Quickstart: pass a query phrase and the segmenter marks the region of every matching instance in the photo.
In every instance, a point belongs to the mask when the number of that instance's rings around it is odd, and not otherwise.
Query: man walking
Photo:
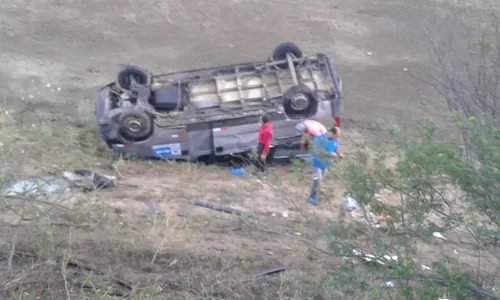
[[[257,168],[263,173],[266,169],[267,164],[266,162],[270,151],[270,147],[272,140],[273,136],[273,132],[272,123],[269,119],[267,115],[262,115],[260,118],[261,127],[259,131],[257,151],[257,155],[258,155],[256,163]]]
[[[314,139],[319,136],[326,133],[327,129],[320,122],[313,120],[304,120],[296,125],[296,130],[297,134],[302,136],[300,143],[300,147],[301,151],[307,150],[308,146],[308,139]]]
[[[313,180],[310,191],[309,200],[311,204],[316,205],[317,203],[317,194],[320,184],[323,179],[330,164],[333,158],[342,157],[338,151],[338,139],[340,135],[340,129],[337,127],[332,127],[327,133],[320,135],[314,139],[313,146],[311,150],[312,168],[312,178]]]

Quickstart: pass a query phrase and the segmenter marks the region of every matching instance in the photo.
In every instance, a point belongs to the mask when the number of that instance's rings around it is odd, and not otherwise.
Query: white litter
[[[362,253],[355,249],[352,250],[352,251],[354,255],[359,255],[357,256],[362,255]]]
[[[276,214],[274,213],[270,214],[273,216],[276,216]]]
[[[354,198],[347,196],[344,199],[343,204],[345,209],[350,212],[355,210],[359,208],[359,204],[358,203]]]
[[[424,270],[430,270],[431,268],[427,266],[423,265],[421,265],[422,270],[426,271]]]
[[[408,68],[403,68],[403,71],[408,71]]]
[[[393,288],[395,286],[394,282],[390,281],[389,281],[385,283],[385,286],[388,287]]]
[[[49,88],[52,86],[49,84],[47,84],[46,87]]]
[[[282,216],[286,218],[288,217],[288,213],[286,212],[282,212]]]
[[[392,260],[397,262],[398,260],[398,256],[394,256],[384,255],[384,258],[389,261],[390,261]]]
[[[454,253],[457,255],[460,253],[455,249],[454,248]]]
[[[442,234],[438,232],[434,232],[433,235],[434,237],[439,238],[445,240],[447,240],[447,238],[442,235]]]
[[[5,114],[8,115],[10,113],[7,111],[5,111]]]
[[[61,88],[59,87],[57,87],[57,91],[61,91]]]
[[[300,236],[301,236],[301,233],[297,232],[296,231],[295,235]]]
[[[177,263],[179,261],[176,259],[172,261],[168,266],[169,267],[170,267]]]
[[[374,53],[371,52],[367,52],[366,54],[370,56]]]

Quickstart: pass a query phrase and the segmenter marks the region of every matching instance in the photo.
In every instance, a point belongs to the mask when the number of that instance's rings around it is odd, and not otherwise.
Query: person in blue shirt
[[[340,129],[337,127],[332,127],[327,133],[320,135],[314,139],[310,155],[312,162],[312,178],[313,180],[310,191],[309,200],[311,204],[316,205],[317,203],[317,194],[319,186],[324,177],[329,166],[332,160],[342,156],[339,151],[338,140],[340,133]]]

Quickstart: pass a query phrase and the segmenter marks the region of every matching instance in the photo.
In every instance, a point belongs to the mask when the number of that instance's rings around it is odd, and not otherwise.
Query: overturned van
[[[276,48],[269,60],[165,74],[153,75],[137,66],[129,66],[122,69],[114,82],[108,84],[99,90],[95,107],[96,117],[100,134],[110,149],[117,152],[134,154],[142,158],[160,157],[178,160],[194,161],[249,152],[256,146],[260,115],[267,114],[273,123],[274,134],[272,148],[274,157],[299,156],[299,137],[295,131],[295,125],[302,120],[333,118],[339,127],[342,107],[342,84],[334,69],[332,61],[322,53],[306,58],[296,44],[284,43]]]

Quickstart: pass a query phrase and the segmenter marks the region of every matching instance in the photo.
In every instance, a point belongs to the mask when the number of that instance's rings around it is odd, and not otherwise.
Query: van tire
[[[293,118],[300,118],[309,117],[315,114],[318,106],[317,98],[314,92],[310,88],[305,85],[301,84],[290,87],[283,95],[283,106],[286,113],[288,117]]]
[[[149,83],[150,77],[147,71],[145,71],[138,67],[130,65],[125,67],[118,73],[116,82],[119,87],[124,90],[129,91],[131,90],[132,81],[131,78],[132,78],[139,84],[144,85]]]
[[[144,140],[148,138],[152,134],[153,130],[153,122],[151,117],[145,112],[140,110],[135,109],[131,109],[119,114],[118,121],[120,133],[124,138],[133,142]]]

